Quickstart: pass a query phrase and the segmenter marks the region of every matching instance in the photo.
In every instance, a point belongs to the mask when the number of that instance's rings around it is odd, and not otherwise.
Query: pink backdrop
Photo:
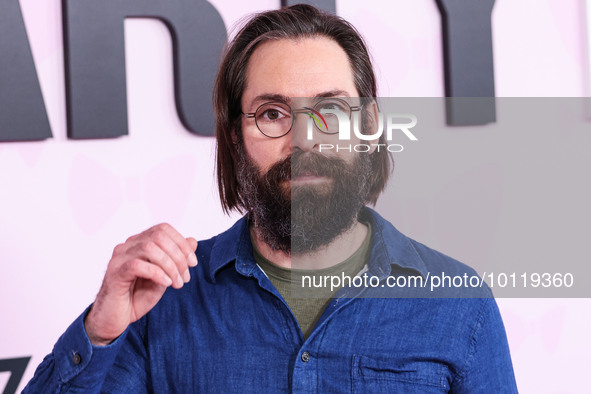
[[[197,137],[185,131],[177,116],[173,100],[171,44],[167,28],[153,20],[129,20],[125,22],[129,124],[129,137],[96,141],[71,141],[66,138],[63,50],[61,26],[61,0],[20,0],[23,14],[54,138],[43,142],[0,144],[0,359],[33,355],[21,384],[21,389],[67,325],[94,299],[114,245],[162,220],[171,223],[187,236],[206,238],[224,230],[236,219],[222,215],[213,176],[213,139]],[[583,0],[498,0],[492,15],[497,96],[587,96],[586,31]],[[509,337],[519,389],[525,393],[577,393],[586,390],[591,350],[591,300],[559,299],[498,299]],[[352,22],[367,38],[378,69],[380,96],[443,96],[443,86],[440,18],[434,0],[370,0],[362,1],[337,1],[337,13]],[[229,27],[249,13],[278,7],[279,0],[255,0],[248,2],[212,1]],[[0,389],[8,379],[8,373],[0,373]]]

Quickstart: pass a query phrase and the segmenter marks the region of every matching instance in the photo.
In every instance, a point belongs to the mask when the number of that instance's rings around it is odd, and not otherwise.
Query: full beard
[[[370,189],[371,160],[369,154],[360,153],[351,165],[338,157],[328,157],[316,152],[304,152],[298,149],[289,157],[273,165],[264,175],[243,149],[239,148],[240,160],[238,164],[238,176],[244,201],[256,233],[270,248],[289,254],[309,253],[326,246],[356,223],[359,211],[364,205]],[[290,180],[304,175],[326,177],[328,181],[317,184],[290,186]]]

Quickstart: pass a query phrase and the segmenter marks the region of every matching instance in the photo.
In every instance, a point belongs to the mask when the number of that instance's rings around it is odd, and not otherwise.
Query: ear
[[[238,138],[236,133],[233,129],[231,132],[231,136],[232,142],[234,145],[237,145],[238,141]]]

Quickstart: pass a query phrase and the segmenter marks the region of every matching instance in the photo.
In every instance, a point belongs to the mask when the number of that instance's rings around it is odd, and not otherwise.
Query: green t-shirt
[[[367,236],[358,250],[346,260],[331,267],[315,270],[290,269],[281,267],[263,257],[253,244],[254,258],[258,264],[284,299],[294,315],[306,339],[335,294],[342,286],[331,288],[330,279],[326,286],[320,286],[323,278],[335,276],[340,278],[344,275],[352,279],[364,268],[370,256],[371,234],[371,227],[370,223],[364,223],[368,228]],[[302,277],[313,277],[308,283],[314,283],[315,285],[303,288],[302,283]]]

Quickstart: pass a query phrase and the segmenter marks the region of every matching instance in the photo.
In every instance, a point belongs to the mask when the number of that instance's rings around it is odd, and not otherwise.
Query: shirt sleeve
[[[139,335],[136,328],[131,326],[119,337],[108,346],[94,346],[90,341],[85,330],[84,321],[86,315],[90,309],[90,306],[73,322],[63,335],[59,338],[50,354],[46,356],[35,372],[34,376],[24,389],[22,393],[78,393],[121,392],[126,388],[134,392],[141,392],[146,391],[145,366],[146,352],[144,346],[137,346]],[[137,353],[126,363],[115,361],[122,356],[131,352]],[[135,373],[141,368],[142,374],[131,376],[125,376],[127,371]]]
[[[501,316],[494,298],[486,298],[478,318],[471,341],[470,350],[467,356],[465,364],[458,376],[454,381],[451,388],[453,393],[518,393],[505,331]]]

